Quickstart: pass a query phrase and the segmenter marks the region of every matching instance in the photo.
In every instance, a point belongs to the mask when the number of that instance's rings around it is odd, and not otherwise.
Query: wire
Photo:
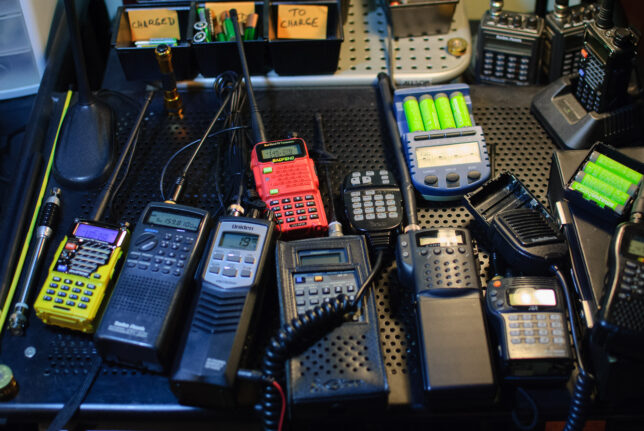
[[[2,307],[2,311],[0,315],[0,334],[3,327],[19,280],[29,247],[42,202],[44,194],[46,190],[50,175],[59,136],[62,125],[68,110],[72,95],[72,91],[68,91],[65,100],[54,139],[38,197],[36,201],[37,203],[34,209],[29,230],[25,239],[17,266],[16,267],[8,295]]]
[[[530,431],[534,429],[537,423],[539,417],[538,410],[536,403],[532,397],[528,394],[526,390],[521,387],[517,387],[517,393],[523,396],[528,403],[532,412],[532,420],[527,424],[523,424],[519,419],[516,409],[512,409],[511,415],[514,425],[518,428],[523,431]]]
[[[279,421],[278,427],[278,431],[281,431],[283,426],[285,415],[286,404],[286,400],[284,392],[280,384],[276,381],[272,381],[272,385],[277,389],[280,395],[282,403]]]
[[[175,152],[168,160],[164,166],[162,170],[159,184],[160,192],[162,200],[165,200],[165,197],[163,187],[166,172],[169,166],[174,159],[182,152],[201,141],[203,139],[198,139],[191,142]],[[236,126],[217,131],[210,134],[205,138],[211,138],[226,132],[233,130],[242,129],[246,128],[246,126]]]
[[[379,273],[383,263],[384,259],[384,250],[380,250],[377,256],[376,261],[364,283],[362,285],[355,296],[353,303],[356,307],[359,302],[364,294],[367,288],[371,283],[374,277]]]

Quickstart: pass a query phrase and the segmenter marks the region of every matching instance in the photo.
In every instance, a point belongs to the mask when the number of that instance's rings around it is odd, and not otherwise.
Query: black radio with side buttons
[[[125,266],[118,278],[95,336],[96,349],[106,359],[160,372],[169,367],[171,341],[179,326],[178,319],[211,225],[211,218],[207,211],[183,205],[156,202],[148,204],[141,216],[132,235],[132,245],[125,259]]]
[[[483,82],[510,85],[531,85],[537,83],[540,64],[542,34],[544,30],[544,23],[543,19],[534,14],[502,11],[503,1],[492,1],[490,10],[486,11],[481,20],[478,35],[478,45],[475,72],[477,80]]]

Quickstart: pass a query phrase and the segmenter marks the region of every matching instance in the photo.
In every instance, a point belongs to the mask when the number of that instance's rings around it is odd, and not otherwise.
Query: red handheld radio
[[[279,231],[290,238],[316,235],[326,232],[328,225],[319,189],[319,182],[314,166],[314,162],[309,156],[305,142],[300,137],[282,140],[258,143],[254,146],[251,158],[251,163],[257,191],[260,197],[274,213],[277,219],[277,226]]]

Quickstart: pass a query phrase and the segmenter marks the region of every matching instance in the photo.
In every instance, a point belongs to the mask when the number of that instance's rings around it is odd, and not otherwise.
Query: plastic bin
[[[452,19],[458,0],[409,0],[404,3],[389,5],[387,9],[390,17],[394,37],[402,37],[441,34],[445,34],[449,31]]]
[[[276,73],[280,75],[295,75],[328,74],[335,73],[338,66],[340,48],[344,38],[342,23],[340,1],[311,1],[309,2],[274,2],[270,4],[268,31],[268,45],[273,67]],[[314,40],[304,39],[276,39],[277,11],[279,5],[311,5],[328,6],[327,25],[327,39]]]
[[[195,33],[193,25],[198,19],[197,8],[205,3],[194,3],[190,12],[190,27],[187,32],[187,38],[191,43],[195,58],[200,72],[203,76],[210,77],[215,76],[225,71],[230,70],[240,73],[242,72],[236,41],[195,42],[193,38]],[[266,24],[266,12],[267,6],[265,2],[255,2],[255,11],[259,16],[256,29],[257,40],[244,41],[244,47],[250,75],[262,75],[270,70],[270,61],[268,55]]]
[[[181,39],[177,40],[177,45],[171,47],[173,67],[177,80],[193,79],[197,74],[195,62],[187,35],[190,25],[190,5],[180,6],[161,4],[154,5],[119,7],[115,18],[111,44],[116,52],[127,80],[157,80],[162,78],[154,53],[155,47],[136,47],[132,40],[127,11],[134,9],[150,9],[163,8],[177,11]]]

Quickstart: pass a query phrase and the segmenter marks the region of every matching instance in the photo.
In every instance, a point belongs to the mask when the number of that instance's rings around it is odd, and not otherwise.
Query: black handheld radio
[[[638,38],[632,29],[614,26],[612,20],[612,0],[603,0],[600,6],[595,21],[588,24],[584,39],[584,45],[581,51],[582,57],[579,70],[579,77],[575,91],[575,96],[586,110],[600,113],[613,110],[626,104],[628,100],[627,89],[630,79]]]
[[[170,342],[179,327],[178,317],[210,228],[211,220],[208,211],[186,206],[162,202],[148,203],[141,216],[132,235],[131,246],[125,258],[125,265],[118,278],[95,336],[96,349],[107,359],[160,372],[166,369],[171,358]]]
[[[401,284],[412,287],[416,305],[419,339],[422,358],[423,384],[425,391],[431,394],[450,396],[464,396],[480,399],[492,399],[495,393],[495,383],[484,316],[477,256],[469,232],[465,229],[440,228],[412,231],[399,235],[396,250],[398,276]]]
[[[499,349],[500,362],[504,376],[509,381],[534,381],[555,380],[564,381],[568,379],[572,365],[572,356],[565,314],[565,305],[561,288],[556,279],[552,277],[529,276],[525,277],[495,278],[488,283],[486,299],[487,313],[494,328]]]
[[[540,64],[541,44],[544,22],[542,18],[534,14],[503,11],[503,0],[491,0],[490,8],[482,17],[478,33],[478,44],[475,71],[476,79],[481,82],[509,85],[529,85],[537,83]]]
[[[630,220],[619,225],[614,233],[609,252],[609,271],[603,296],[591,337],[594,343],[602,347],[610,354],[642,358],[644,356],[644,201],[642,187],[633,205]]]
[[[275,225],[273,221],[253,217],[228,216],[219,218],[199,279],[196,304],[191,312],[184,339],[171,380],[171,387],[181,403],[211,406],[234,405],[236,374],[241,363],[243,350],[251,331],[264,295],[264,275],[271,271],[266,270],[274,241]]]
[[[106,359],[159,372],[168,371],[173,351],[175,336],[178,331],[187,293],[193,284],[193,276],[209,234],[212,222],[208,211],[176,203],[181,196],[186,183],[187,174],[193,161],[238,87],[229,91],[175,182],[171,198],[163,202],[153,202],[148,204],[140,216],[132,236],[132,246],[125,258],[126,264],[118,279],[110,297],[103,317],[95,335],[95,343],[98,351]]]
[[[593,21],[596,8],[594,4],[581,4],[570,7],[569,0],[556,0],[553,12],[548,13],[545,18],[544,43],[542,58],[542,69],[547,81],[551,82],[560,77],[576,73],[579,69],[586,25]]]

